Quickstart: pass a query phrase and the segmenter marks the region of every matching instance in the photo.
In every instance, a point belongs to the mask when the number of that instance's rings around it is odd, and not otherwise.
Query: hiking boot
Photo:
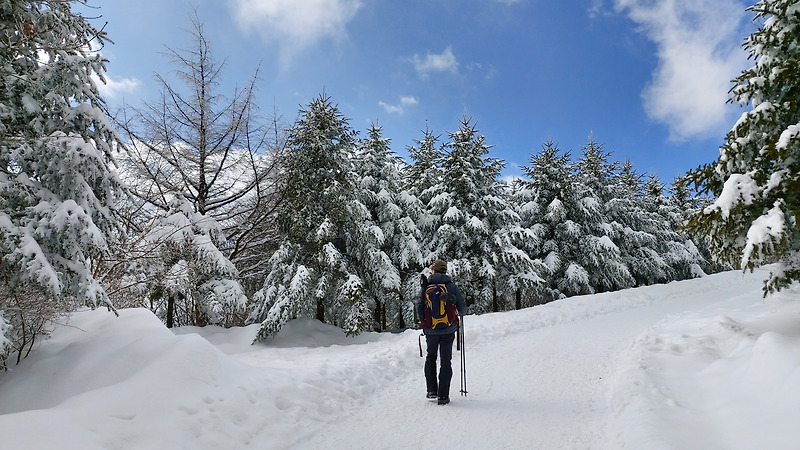
[[[438,405],[445,405],[449,403],[450,401],[449,397],[438,397]]]
[[[429,399],[436,399],[437,397],[437,393],[433,391],[429,391],[428,393],[427,391],[426,398]]]

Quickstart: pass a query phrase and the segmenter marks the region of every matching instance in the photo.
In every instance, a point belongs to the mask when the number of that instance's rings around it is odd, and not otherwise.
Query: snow
[[[765,194],[769,193],[773,189],[780,186],[784,179],[789,178],[791,175],[788,169],[784,169],[772,173],[764,191]]]
[[[785,222],[785,217],[781,207],[781,201],[776,201],[775,206],[765,214],[758,217],[751,225],[747,232],[747,241],[743,253],[741,267],[745,268],[750,260],[752,253],[755,248],[762,248],[766,247],[770,250],[769,246],[774,242],[779,242],[784,234]]]
[[[12,342],[6,338],[7,334],[11,331],[11,326],[4,316],[4,311],[0,309],[0,351],[4,351],[8,349],[12,348]]]
[[[426,400],[417,331],[347,336],[339,329],[308,319],[291,321],[274,339],[250,346],[259,326],[228,329],[216,327],[167,329],[146,309],[122,309],[118,318],[104,310],[77,312],[21,364],[0,375],[0,430],[4,449],[106,449],[457,448],[708,449],[800,449],[800,408],[800,288],[796,285],[786,291],[762,299],[762,281],[773,266],[752,273],[728,272],[686,281],[587,296],[573,297],[519,311],[465,317],[464,323],[468,397],[459,396],[459,353],[454,352],[454,377],[450,405],[439,406]],[[428,424],[444,421],[451,425],[446,432],[430,433]]]
[[[613,252],[618,253],[619,249],[607,235],[604,235],[598,239],[598,244],[602,247]]]
[[[705,212],[707,213],[716,209],[720,210],[723,218],[727,218],[730,214],[731,210],[740,202],[745,205],[749,205],[753,203],[753,199],[757,197],[759,190],[757,182],[749,174],[731,174],[725,182],[722,191],[712,205],[706,207]]]
[[[481,219],[475,216],[471,216],[466,223],[466,227],[471,230],[478,232],[489,232],[486,226]]]
[[[19,251],[27,260],[26,267],[28,271],[27,276],[34,278],[37,282],[57,295],[61,293],[62,286],[57,273],[48,260],[43,250],[35,238],[26,233],[20,238]]]
[[[789,146],[790,142],[797,137],[798,134],[800,134],[800,124],[796,124],[794,125],[790,125],[782,132],[776,145],[776,150],[786,150]]]
[[[21,99],[22,101],[22,105],[26,112],[30,114],[36,114],[41,112],[41,107],[37,100],[35,100],[29,93],[23,94]]]

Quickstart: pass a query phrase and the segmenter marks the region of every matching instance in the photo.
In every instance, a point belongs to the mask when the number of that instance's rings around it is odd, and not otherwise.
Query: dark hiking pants
[[[424,370],[428,392],[436,392],[439,397],[449,397],[449,393],[452,376],[452,367],[451,362],[453,345],[455,337],[455,333],[441,335],[426,335],[427,347],[427,356],[425,362]],[[436,365],[437,353],[440,353],[441,361],[437,384],[437,374]]]

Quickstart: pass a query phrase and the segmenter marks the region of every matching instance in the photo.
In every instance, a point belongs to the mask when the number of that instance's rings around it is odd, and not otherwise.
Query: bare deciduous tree
[[[144,103],[141,107],[126,106],[118,114],[116,122],[127,142],[126,157],[121,158],[122,177],[129,185],[134,197],[127,207],[131,235],[124,237],[131,248],[138,246],[136,235],[149,232],[159,227],[157,218],[170,208],[170,203],[178,196],[188,201],[196,213],[213,219],[221,225],[224,237],[218,248],[238,269],[238,276],[244,286],[256,284],[264,278],[261,269],[264,259],[261,255],[272,241],[272,214],[279,197],[277,174],[282,148],[282,133],[277,117],[266,119],[259,115],[255,99],[258,69],[244,88],[234,88],[230,97],[220,93],[224,63],[215,59],[203,27],[195,14],[190,21],[191,48],[184,50],[166,49],[165,53],[175,67],[174,82],[159,74],[155,77],[162,90],[157,101]],[[122,251],[116,260],[106,261],[105,267],[123,269],[141,266],[153,253],[140,247],[136,252]],[[146,280],[116,286],[120,295],[128,288],[159,285]],[[163,246],[158,239],[150,239],[150,244]],[[140,262],[131,261],[140,252],[143,258]]]

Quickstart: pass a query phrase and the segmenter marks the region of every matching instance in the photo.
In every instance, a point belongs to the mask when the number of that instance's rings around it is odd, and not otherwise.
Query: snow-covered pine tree
[[[604,203],[610,200],[614,195],[611,185],[611,181],[619,169],[619,162],[610,162],[611,152],[605,151],[602,144],[595,140],[593,134],[590,133],[588,142],[581,149],[581,156],[575,163],[576,175],[578,178],[581,192],[579,194],[587,195]]]
[[[413,278],[416,287],[418,271],[423,263],[419,240],[420,234],[413,219],[408,215],[408,206],[414,206],[415,198],[409,198],[409,194],[401,189],[401,170],[404,162],[390,149],[390,140],[381,136],[382,128],[373,124],[368,131],[367,137],[361,141],[356,163],[359,181],[356,191],[369,214],[368,219],[359,230],[353,243],[356,250],[352,252],[362,270],[365,294],[373,299],[377,330],[386,330],[387,324],[395,327],[404,328],[409,318],[413,318],[413,310],[409,311],[407,304],[412,298],[403,295],[403,282]]]
[[[261,323],[256,339],[263,340],[275,334],[290,320],[303,317],[314,317],[321,321],[328,319],[352,335],[370,328],[372,320],[359,271],[348,251],[349,240],[368,219],[368,211],[356,196],[356,177],[353,166],[357,134],[328,95],[322,94],[310,102],[307,109],[300,109],[298,121],[290,131],[287,142],[289,153],[284,161],[285,194],[277,212],[277,224],[281,244],[268,260],[268,273],[262,289],[253,296],[253,310],[248,321]]]
[[[427,205],[436,194],[442,179],[442,170],[440,165],[443,155],[442,145],[438,145],[440,136],[436,135],[426,126],[421,140],[414,139],[414,145],[406,147],[412,162],[404,168],[402,176],[403,181],[402,188],[420,201],[422,205]],[[430,232],[430,227],[425,223],[421,223],[422,227]],[[425,217],[420,217],[425,222]]]
[[[442,158],[441,167],[443,176],[438,193],[428,204],[428,211],[436,218],[439,225],[432,236],[430,248],[434,256],[448,260],[449,273],[456,279],[468,302],[477,311],[496,311],[509,309],[510,300],[515,295],[517,288],[542,281],[536,272],[533,260],[516,245],[526,236],[519,224],[520,219],[507,199],[506,194],[497,180],[504,163],[496,158],[487,157],[489,147],[471,119],[464,116],[457,131],[448,134],[450,141],[447,145],[447,154]]]
[[[23,329],[11,318],[36,312],[15,307],[15,296],[33,289],[62,313],[75,305],[69,299],[92,305],[110,304],[103,288],[93,276],[90,266],[108,252],[108,237],[119,230],[119,222],[110,206],[122,186],[110,168],[113,147],[120,141],[109,125],[105,105],[92,78],[103,80],[104,60],[94,49],[106,42],[107,36],[72,9],[73,5],[86,2],[65,0],[4,0],[0,6],[0,130],[0,255],[0,312],[18,331]],[[43,331],[41,327],[51,317],[44,317],[35,333]]]
[[[419,264],[410,268],[402,274],[402,286],[404,298],[411,299],[412,306],[420,292],[419,273],[425,269],[425,262],[429,263],[437,257],[429,248],[434,233],[438,224],[437,218],[428,211],[427,206],[441,188],[442,170],[440,165],[443,154],[442,146],[439,142],[440,136],[434,134],[432,130],[426,125],[421,139],[414,139],[414,144],[406,147],[412,163],[404,166],[401,172],[403,193],[402,197],[406,213],[412,219],[419,234],[418,244],[421,257]],[[413,323],[418,320],[413,310],[411,315],[407,319],[407,323]]]
[[[685,176],[679,176],[674,178],[669,190],[669,198],[671,202],[681,213],[686,218],[693,214],[702,207],[707,206],[703,204],[704,199],[694,195],[691,189],[687,186],[689,182]]]
[[[712,193],[717,200],[689,220],[690,232],[711,235],[711,248],[716,257],[745,269],[752,269],[771,260],[779,264],[765,281],[764,294],[781,289],[800,279],[800,227],[797,220],[800,215],[800,88],[798,65],[800,58],[800,4],[795,0],[763,0],[749,8],[763,24],[743,44],[756,62],[733,82],[730,101],[751,107],[736,123],[728,134],[717,161],[697,169],[689,175],[702,191]]]
[[[642,175],[635,171],[630,160],[626,160],[609,182],[612,197],[606,205],[606,212],[616,231],[615,241],[620,249],[622,257],[637,286],[669,281],[674,279],[671,266],[663,255],[664,231],[669,228],[665,218],[651,212],[646,202],[645,189]]]
[[[511,183],[499,180],[498,184],[502,191],[504,200],[513,211],[513,215],[505,213],[508,217],[514,217],[516,221],[508,224],[496,234],[496,241],[503,247],[509,250],[508,254],[504,253],[499,256],[507,260],[508,264],[499,264],[500,273],[498,282],[499,290],[505,298],[513,298],[513,303],[506,302],[506,306],[518,309],[540,304],[544,301],[542,291],[546,289],[546,278],[549,274],[549,268],[535,256],[540,254],[542,231],[540,225],[532,222],[533,212],[525,209],[532,197],[532,191],[517,180]],[[511,260],[510,255],[524,259],[521,270],[516,262]],[[533,206],[536,202],[530,202]]]
[[[544,226],[538,222],[540,207],[536,202],[536,194],[530,183],[520,179],[515,179],[508,188],[510,190],[509,199],[520,219],[519,225],[524,236],[517,246],[531,258],[536,268],[536,272],[543,281],[530,288],[519,287],[515,294],[515,310],[547,302],[552,299],[547,293],[549,289],[545,280],[550,276],[550,268],[538,258],[542,253],[542,236],[544,232]]]
[[[548,287],[543,293],[546,302],[566,296],[593,293],[588,272],[580,263],[577,256],[581,250],[579,243],[584,234],[581,225],[574,221],[575,211],[578,207],[576,203],[576,182],[572,174],[572,163],[568,152],[562,153],[553,141],[548,140],[537,155],[531,155],[530,166],[523,166],[526,184],[535,194],[535,206],[527,206],[529,210],[535,213],[534,223],[539,224],[539,230],[542,242],[540,255],[535,256],[545,264],[549,272],[546,279]]]
[[[581,250],[576,256],[581,266],[587,270],[590,280],[590,284],[596,292],[612,291],[633,286],[635,283],[616,243],[619,235],[619,227],[614,226],[606,211],[608,205],[612,198],[610,184],[617,170],[617,163],[609,162],[610,153],[603,150],[602,146],[590,134],[588,143],[582,147],[582,153],[575,165],[577,179],[576,192],[577,198],[574,221],[580,224],[584,234],[579,243]]]
[[[135,267],[143,273],[141,284],[146,286],[152,310],[165,321],[168,327],[187,325],[202,326],[208,324],[229,326],[241,323],[247,299],[238,280],[238,271],[220,249],[225,238],[220,224],[213,217],[196,212],[192,203],[179,195],[169,201],[169,209],[158,213],[151,225],[146,228],[133,253],[151,257],[131,259],[137,263]]]
[[[645,211],[653,217],[652,226],[664,260],[669,264],[672,276],[668,281],[688,279],[705,275],[702,267],[706,264],[701,252],[687,234],[680,229],[684,218],[682,211],[664,195],[664,184],[653,174],[649,174],[644,185],[644,201]]]
[[[685,233],[698,250],[703,259],[701,264],[701,268],[704,273],[714,273],[725,270],[731,270],[734,268],[728,263],[722,263],[713,259],[710,250],[710,237],[706,235],[696,234],[690,234],[685,226],[687,222],[688,218],[712,203],[711,199],[706,196],[699,196],[692,190],[688,188],[689,181],[686,176],[679,176],[674,179],[669,189],[668,201],[671,206],[680,216],[676,224],[679,230]]]

